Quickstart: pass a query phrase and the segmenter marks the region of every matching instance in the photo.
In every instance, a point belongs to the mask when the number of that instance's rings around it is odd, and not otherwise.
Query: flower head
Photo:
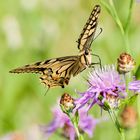
[[[53,133],[59,129],[60,128],[61,128],[61,132],[60,134],[65,137],[70,139],[71,140],[75,140],[76,136],[75,130],[68,116],[64,113],[62,111],[60,108],[61,107],[55,107],[53,110],[53,114],[54,118],[52,122],[48,125],[43,126],[42,129],[44,133],[45,133],[47,138]],[[100,121],[96,119],[95,119],[91,116],[87,115],[87,113],[85,109],[80,109],[79,112],[79,124],[78,126],[81,132],[86,133],[87,133],[89,137],[92,137],[93,135],[93,129],[94,131],[96,124]]]
[[[138,119],[138,114],[134,107],[132,106],[126,106],[123,110],[121,114],[121,118],[122,126],[125,128],[132,128],[136,126]]]
[[[115,66],[113,65],[108,65],[101,68],[95,69],[91,74],[90,72],[88,83],[88,88],[86,92],[81,93],[81,97],[75,101],[76,105],[76,108],[80,108],[86,104],[89,104],[88,109],[92,107],[95,103],[99,105],[106,110],[107,109],[113,108],[118,108],[119,104],[121,99],[123,99],[127,96],[126,89],[125,81],[124,76],[119,74],[115,68]],[[131,90],[132,90],[136,89],[139,92],[138,87],[140,87],[140,81],[135,81],[130,84]],[[136,86],[132,86],[136,83],[137,86]],[[137,87],[137,89],[135,88]],[[129,87],[128,88],[129,90]]]
[[[67,114],[68,113],[72,112],[75,107],[74,100],[69,94],[65,93],[61,96],[60,103],[60,105],[63,112]]]
[[[119,58],[116,60],[118,60],[117,63],[118,61],[117,65],[118,64],[117,68],[118,66],[117,70],[118,68],[119,73],[125,73],[129,72],[133,70],[135,66],[135,62],[133,58],[132,58],[130,54],[126,53],[121,53]]]

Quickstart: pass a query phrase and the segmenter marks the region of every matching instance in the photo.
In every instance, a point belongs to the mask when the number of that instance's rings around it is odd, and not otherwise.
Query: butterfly
[[[93,65],[92,60],[91,45],[94,39],[96,29],[98,22],[98,17],[101,10],[101,9],[100,5],[95,5],[81,33],[77,41],[78,45],[79,53],[78,55],[61,57],[57,58],[50,59],[45,61],[37,62],[33,64],[26,65],[22,67],[17,68],[10,71],[10,73],[38,73],[41,75],[40,78],[42,82],[43,83],[48,86],[48,88],[59,86],[63,88],[68,84],[71,77],[72,75],[73,77],[75,76],[87,68]]]

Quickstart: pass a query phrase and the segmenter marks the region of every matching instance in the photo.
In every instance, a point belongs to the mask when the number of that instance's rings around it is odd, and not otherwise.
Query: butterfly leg
[[[90,68],[95,68],[95,65],[98,65],[100,63],[91,63],[89,67]]]
[[[47,85],[47,89],[44,95],[45,97],[50,88],[50,85]],[[46,86],[46,85],[45,84],[45,86]]]
[[[90,54],[98,58],[99,62],[95,63],[91,63],[91,67],[94,67],[94,65],[100,65],[101,70],[102,69],[102,65],[101,60],[99,56],[99,55],[94,54]]]

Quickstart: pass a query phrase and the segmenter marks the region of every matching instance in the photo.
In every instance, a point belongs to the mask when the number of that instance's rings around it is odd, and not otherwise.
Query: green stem
[[[126,52],[130,53],[131,52],[130,49],[128,36],[128,33],[125,32],[124,37],[123,35],[125,45],[126,47]]]
[[[129,29],[129,28],[132,15],[132,11],[134,2],[134,0],[130,0],[129,11],[126,23],[125,28],[126,29],[124,29],[127,34]]]
[[[123,26],[117,13],[113,0],[110,0],[110,4],[112,7],[115,19],[116,24],[117,24],[120,29],[124,42],[126,48],[126,52],[130,53],[130,50],[129,47],[130,49],[129,44],[128,33],[126,33],[126,31]],[[127,22],[127,30],[128,28],[129,22],[128,20]],[[129,18],[127,19],[130,20],[130,17],[132,16],[128,16]]]
[[[79,140],[84,140],[82,135],[80,134],[77,123],[74,121],[73,124],[75,128],[76,132],[77,135]]]
[[[81,135],[78,128],[78,124],[76,120],[75,115],[74,117],[70,114],[69,113],[69,117],[71,121],[74,126],[78,139],[79,140],[84,140],[83,136]]]
[[[124,36],[125,32],[122,24],[116,10],[113,0],[110,0],[110,4],[112,8],[112,14],[114,15],[115,21],[118,26],[120,29],[123,36]]]
[[[123,26],[123,25],[117,13],[113,0],[109,0],[110,5],[108,5],[105,1],[101,0],[100,1],[104,6],[113,18],[120,30],[123,38],[124,43],[126,50],[126,52],[130,53],[130,49],[128,36],[128,32],[130,24],[132,13],[133,6],[134,2],[134,0],[130,0],[129,11],[126,23],[124,27]]]
[[[121,140],[125,140],[125,138],[124,131],[120,125],[116,115],[114,111],[112,110],[108,110],[110,116],[112,120],[115,125],[115,127],[116,127],[118,131],[121,136]]]
[[[132,52],[130,50],[129,43],[128,39],[129,41],[128,37],[128,33],[130,25],[130,23],[132,15],[132,11],[134,3],[134,0],[130,0],[129,11],[126,23],[124,28],[125,34],[124,38],[125,36],[125,42],[127,51],[128,53]]]

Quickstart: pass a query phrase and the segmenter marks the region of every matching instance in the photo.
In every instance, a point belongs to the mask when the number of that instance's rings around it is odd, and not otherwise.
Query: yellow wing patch
[[[97,20],[100,12],[101,10],[100,6],[98,5],[96,5],[91,13],[91,14],[84,27],[81,34],[80,34],[79,38],[77,42],[78,42],[78,49],[82,50],[86,48],[89,48],[90,47],[92,42],[94,38],[95,33],[98,22]]]

